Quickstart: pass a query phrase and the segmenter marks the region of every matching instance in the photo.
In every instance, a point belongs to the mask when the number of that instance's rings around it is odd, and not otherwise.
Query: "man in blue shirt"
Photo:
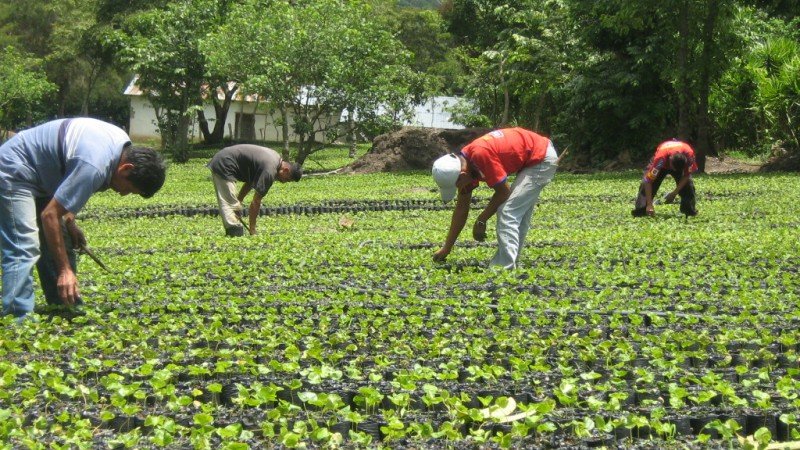
[[[85,245],[85,237],[75,222],[75,217],[93,193],[110,188],[122,195],[133,193],[149,198],[161,188],[165,179],[165,165],[159,154],[150,148],[133,147],[127,134],[116,126],[91,118],[76,118],[55,120],[19,133],[0,147],[0,242],[2,273],[2,315],[11,314],[21,319],[34,310],[34,301],[32,269],[36,264],[47,303],[73,305],[80,300],[73,248]]]

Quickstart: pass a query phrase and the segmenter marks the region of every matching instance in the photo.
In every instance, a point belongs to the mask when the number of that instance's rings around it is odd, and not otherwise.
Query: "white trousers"
[[[216,192],[221,219],[226,230],[233,228],[241,228],[242,224],[236,216],[236,212],[241,212],[242,206],[237,197],[236,186],[235,182],[226,180],[216,174],[212,173],[212,177]]]
[[[496,231],[498,246],[497,251],[489,264],[499,266],[509,269],[515,268],[530,226],[532,214],[542,189],[551,182],[556,171],[558,155],[551,141],[544,160],[539,164],[522,169],[517,173],[516,178],[511,187],[510,197],[498,208]]]

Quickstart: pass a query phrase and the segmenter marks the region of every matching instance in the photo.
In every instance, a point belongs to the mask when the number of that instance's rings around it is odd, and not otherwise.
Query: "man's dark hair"
[[[671,156],[670,161],[670,165],[672,169],[677,172],[683,172],[687,164],[687,157],[682,153],[676,153]]]
[[[290,176],[292,181],[297,182],[300,180],[303,174],[303,170],[301,166],[298,164],[293,162],[289,162],[290,172]]]
[[[163,186],[165,179],[166,166],[160,154],[151,148],[145,147],[136,147],[128,145],[124,148],[122,154],[122,160],[129,163],[133,164],[133,168],[128,176],[128,180],[142,193],[142,197],[146,198],[150,198]]]

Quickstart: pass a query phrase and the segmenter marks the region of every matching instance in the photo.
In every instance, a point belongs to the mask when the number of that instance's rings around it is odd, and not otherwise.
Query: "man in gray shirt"
[[[165,166],[159,154],[150,148],[133,147],[127,134],[116,126],[91,118],[55,120],[19,133],[0,147],[0,243],[2,271],[2,315],[11,314],[21,319],[34,310],[32,266],[36,265],[47,303],[72,305],[80,301],[73,249],[85,245],[85,237],[75,222],[75,217],[93,193],[111,188],[122,196],[133,193],[149,198],[161,188],[165,179]]]
[[[269,148],[247,144],[239,144],[222,149],[212,158],[208,165],[211,170],[223,224],[227,236],[243,236],[244,229],[240,222],[242,202],[251,189],[255,191],[248,213],[250,235],[256,235],[256,220],[260,210],[262,198],[270,188],[275,180],[280,182],[299,181],[302,176],[302,169],[298,164],[283,161],[277,152]],[[236,181],[245,182],[238,194],[236,194]]]

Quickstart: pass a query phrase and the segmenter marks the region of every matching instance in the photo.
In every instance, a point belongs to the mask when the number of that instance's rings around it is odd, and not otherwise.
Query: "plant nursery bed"
[[[79,273],[85,305],[80,309],[38,307],[38,320],[16,325],[6,318],[0,335],[0,442],[11,448],[388,448],[433,449],[556,448],[695,449],[738,447],[740,437],[764,445],[800,440],[800,254],[795,206],[800,202],[800,182],[795,175],[777,174],[700,176],[697,180],[699,216],[685,219],[674,205],[659,205],[656,218],[633,220],[630,213],[638,175],[560,175],[542,195],[517,270],[505,271],[487,266],[496,246],[491,228],[487,242],[474,242],[466,229],[445,263],[432,261],[447,231],[453,205],[443,206],[430,187],[429,174],[412,174],[385,182],[355,174],[346,178],[315,177],[292,192],[277,186],[259,215],[257,236],[225,238],[211,192],[186,192],[193,205],[163,199],[151,206],[130,206],[115,197],[101,197],[87,207],[81,221],[92,247],[115,273],[107,273],[82,258]],[[491,193],[480,190],[471,209],[483,209]]]

